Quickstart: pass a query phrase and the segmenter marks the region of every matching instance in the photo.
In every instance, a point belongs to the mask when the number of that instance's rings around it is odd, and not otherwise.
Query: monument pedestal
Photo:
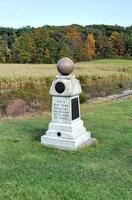
[[[86,145],[90,145],[94,143],[95,143],[95,139],[91,139],[91,135],[90,132],[86,132],[82,133],[77,137],[73,139],[57,137],[54,137],[46,135],[42,136],[41,141],[44,145],[58,148],[66,150],[74,150],[82,146]]]
[[[80,117],[80,108],[79,95],[81,92],[81,87],[78,80],[76,79],[74,75],[66,75],[68,76],[61,75],[57,75],[55,80],[53,80],[50,90],[50,94],[53,96],[52,101],[52,118],[47,131],[46,134],[41,137],[41,143],[47,146],[50,146],[63,149],[72,150],[76,149],[82,146],[87,145],[95,144],[97,139],[91,138],[91,134],[88,130],[87,132],[83,124],[83,122]]]

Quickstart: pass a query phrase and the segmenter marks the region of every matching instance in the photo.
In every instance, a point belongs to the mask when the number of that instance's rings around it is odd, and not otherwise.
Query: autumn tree
[[[116,58],[117,56],[124,57],[131,59],[132,57],[132,26],[127,27],[104,25],[94,25],[82,26],[74,24],[70,26],[49,26],[47,25],[40,28],[33,28],[28,26],[17,29],[0,27],[0,62],[29,63],[56,63],[59,58],[67,56],[74,60],[76,62],[81,61],[85,61],[93,59],[110,58]]]
[[[90,60],[94,57],[95,53],[95,40],[93,34],[94,33],[88,33],[88,34],[85,41],[84,48],[84,54],[87,60]]]
[[[66,33],[66,38],[68,39],[68,43],[71,50],[71,51],[74,61],[80,61],[82,60],[83,48],[83,44],[80,33],[77,31],[75,27],[71,26],[67,28]]]
[[[112,33],[109,39],[110,44],[112,47],[114,54],[119,56],[123,56],[124,54],[124,43],[122,34],[115,31],[113,32]]]
[[[72,40],[74,40],[78,42],[80,42],[81,38],[80,37],[80,33],[73,27],[71,26],[66,29],[66,33],[67,37],[68,37]]]

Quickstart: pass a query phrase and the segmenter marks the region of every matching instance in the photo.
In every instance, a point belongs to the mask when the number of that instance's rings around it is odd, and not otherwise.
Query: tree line
[[[132,26],[127,27],[104,25],[93,25],[83,26],[74,24],[69,26],[50,26],[46,25],[42,27],[38,28],[29,27],[29,26],[17,29],[0,27],[0,62],[3,63],[56,63],[60,58],[65,56],[69,57],[75,61],[75,62],[92,60],[93,59],[116,58],[123,58],[132,59]]]

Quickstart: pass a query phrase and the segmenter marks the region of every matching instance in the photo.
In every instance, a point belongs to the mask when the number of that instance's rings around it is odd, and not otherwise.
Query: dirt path
[[[132,97],[132,90],[124,90],[126,91],[122,91],[124,92],[120,94],[110,95],[106,97],[100,97],[91,99],[87,102],[91,103],[100,102],[106,101],[109,101],[117,99],[124,99],[130,97]]]

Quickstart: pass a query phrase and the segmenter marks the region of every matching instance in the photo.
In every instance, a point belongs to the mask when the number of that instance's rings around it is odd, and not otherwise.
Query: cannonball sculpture
[[[73,72],[74,68],[74,64],[72,60],[66,57],[61,59],[60,59],[57,64],[57,69],[59,73],[66,76]]]

